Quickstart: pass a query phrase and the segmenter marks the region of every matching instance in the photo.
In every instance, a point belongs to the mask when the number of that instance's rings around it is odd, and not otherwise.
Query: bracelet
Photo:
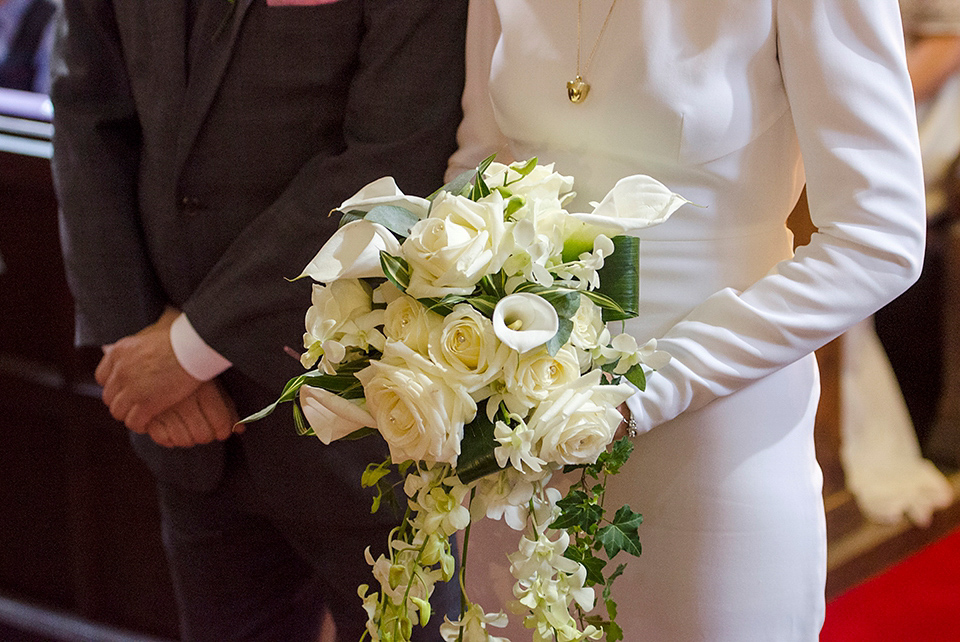
[[[627,425],[627,436],[631,439],[635,438],[639,434],[636,421],[631,415],[629,418],[625,417],[622,419],[621,424],[626,423]]]

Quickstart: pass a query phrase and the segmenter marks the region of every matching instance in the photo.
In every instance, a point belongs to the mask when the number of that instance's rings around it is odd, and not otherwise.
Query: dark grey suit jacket
[[[201,336],[235,365],[222,379],[244,415],[275,399],[286,379],[303,371],[283,346],[301,348],[304,311],[309,304],[309,283],[290,283],[338,223],[328,212],[369,181],[391,174],[406,193],[427,195],[440,185],[460,117],[466,0],[347,0],[311,7],[268,7],[263,0],[196,0],[198,11],[191,34],[187,35],[185,0],[65,0],[53,61],[54,173],[61,209],[61,234],[69,284],[76,300],[76,342],[102,346],[156,321],[166,303],[184,310]],[[296,511],[335,497],[353,497],[358,486],[357,468],[371,458],[370,445],[339,444],[329,448],[295,435],[289,411],[250,426],[242,440],[252,470]],[[135,439],[138,450],[161,480],[197,489],[211,488],[219,479],[224,454],[221,445],[166,451],[146,439]],[[318,483],[331,489],[323,501],[314,497]]]

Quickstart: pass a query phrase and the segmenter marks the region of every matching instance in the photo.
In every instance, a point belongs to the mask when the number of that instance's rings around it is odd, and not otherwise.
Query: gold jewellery
[[[581,62],[582,0],[578,0],[577,29],[577,62],[576,77],[566,83],[569,101],[576,104],[582,103],[587,97],[591,86],[583,78],[581,74]],[[583,68],[583,73],[586,74],[588,70],[611,16],[617,0],[613,0],[596,40]]]

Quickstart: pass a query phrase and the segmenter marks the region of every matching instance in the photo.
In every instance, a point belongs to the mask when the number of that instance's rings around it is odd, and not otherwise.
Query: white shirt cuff
[[[226,359],[207,344],[195,330],[186,315],[182,313],[173,322],[170,329],[170,339],[175,356],[180,364],[188,374],[201,381],[209,381],[232,366],[231,362]]]

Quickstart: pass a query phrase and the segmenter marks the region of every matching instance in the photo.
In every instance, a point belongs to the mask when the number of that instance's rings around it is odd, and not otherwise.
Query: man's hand
[[[105,354],[95,371],[96,380],[103,388],[103,400],[114,418],[121,421],[132,431],[143,434],[149,422],[161,413],[182,401],[197,390],[201,383],[186,372],[180,365],[173,351],[169,335],[171,325],[180,312],[168,307],[158,321],[135,334],[124,338],[111,345],[103,347]]]
[[[230,399],[215,380],[201,383],[197,390],[170,408],[160,414],[146,425],[145,432],[158,444],[168,448],[193,446],[228,439],[233,432],[242,432],[243,426],[236,426],[238,417]]]

